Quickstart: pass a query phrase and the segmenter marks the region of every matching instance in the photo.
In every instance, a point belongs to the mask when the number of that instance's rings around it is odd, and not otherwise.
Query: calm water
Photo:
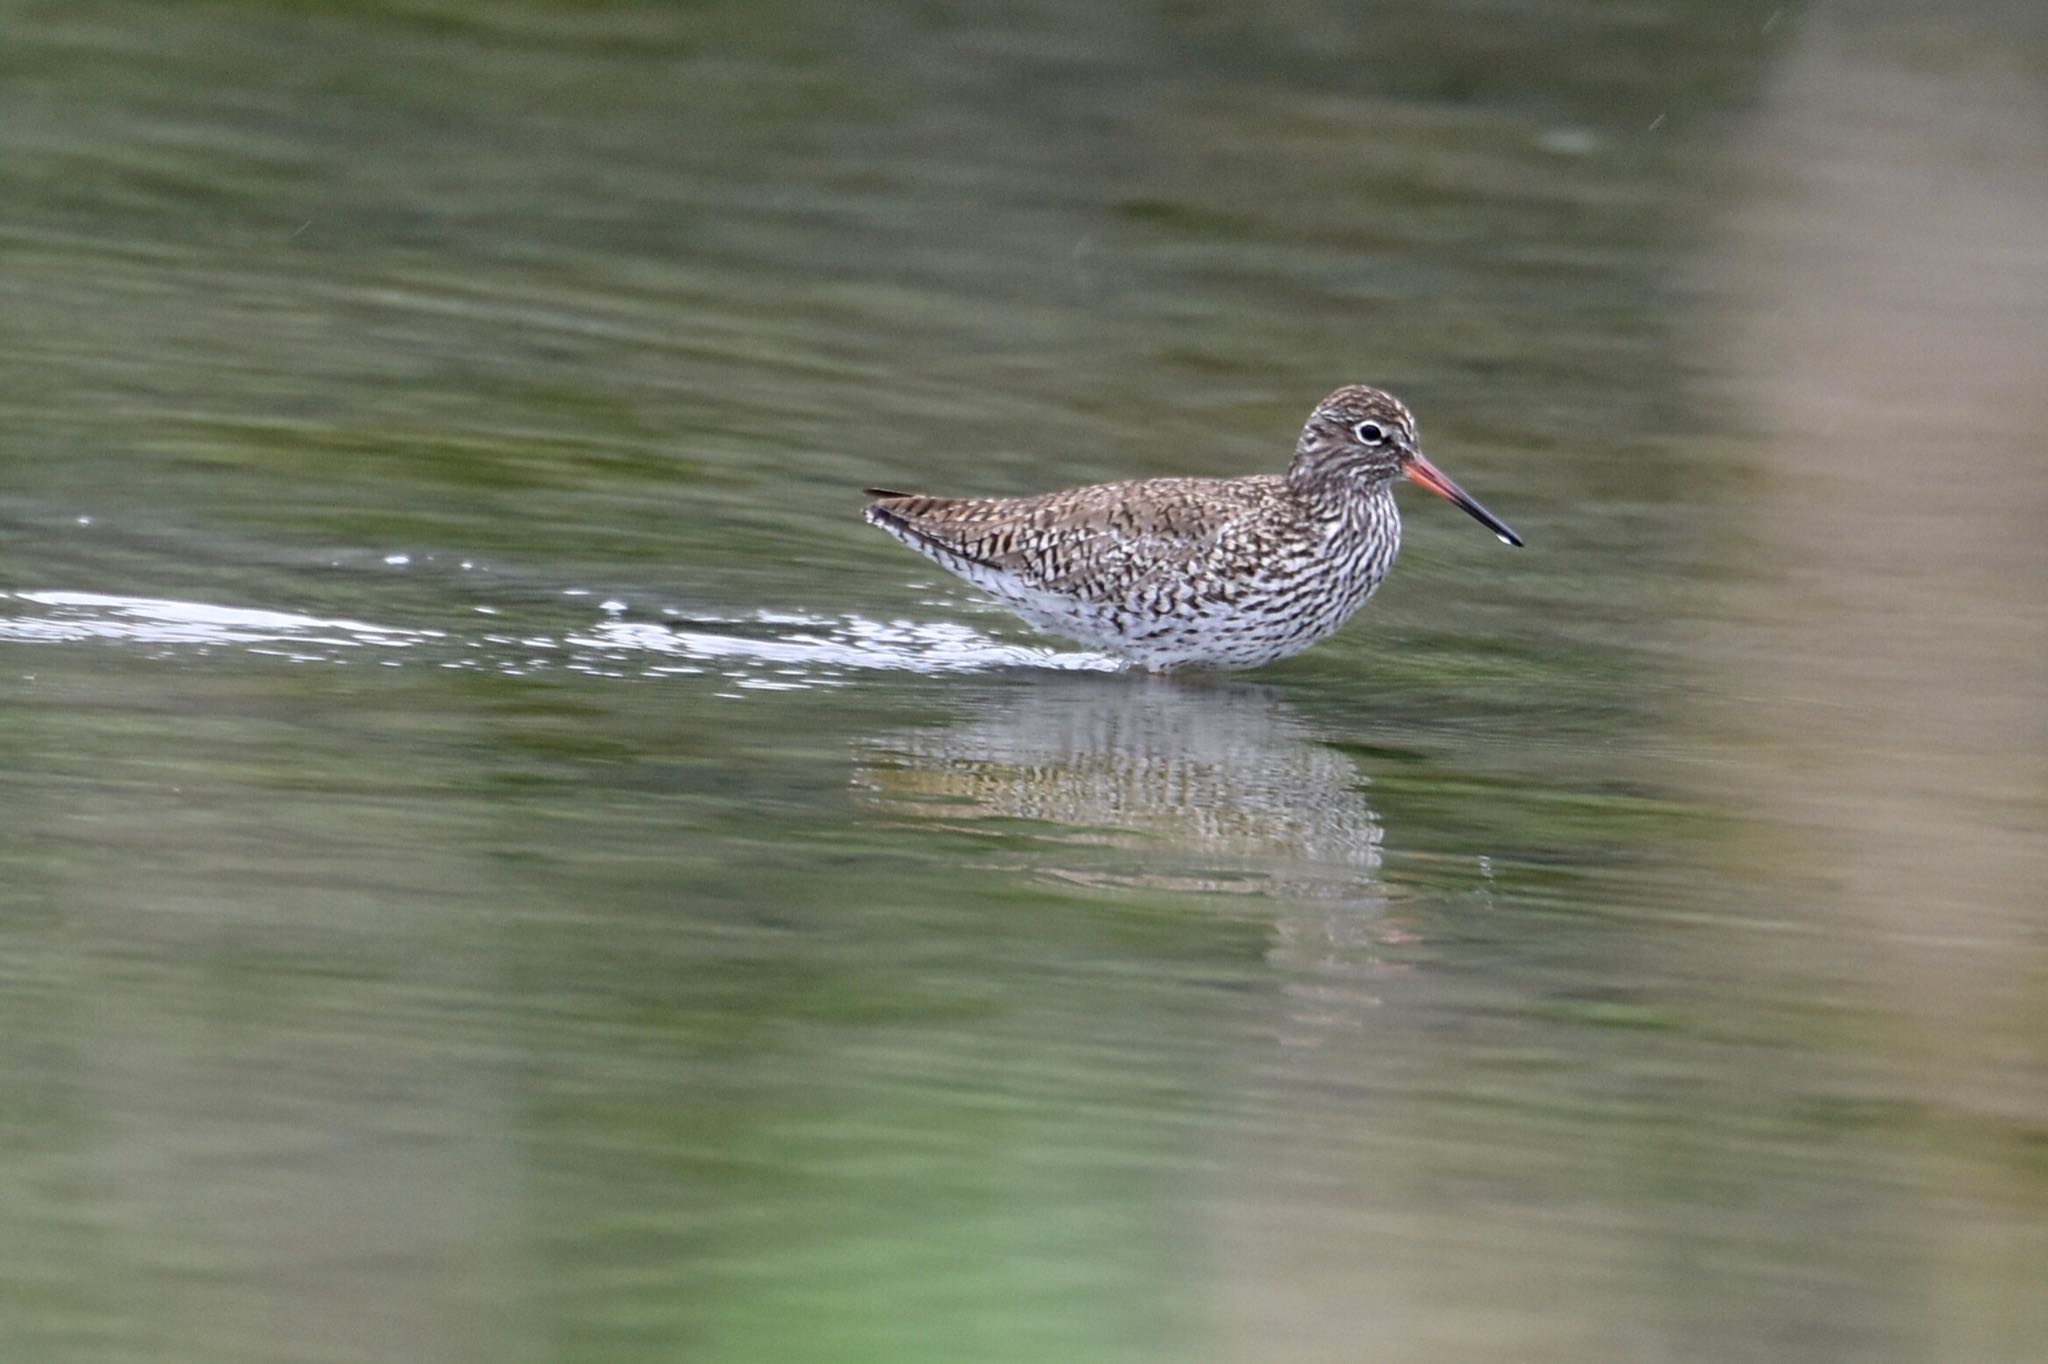
[[[1094,5],[219,3],[0,5],[0,1359],[31,1361],[2038,1361],[2048,1350],[2048,463],[2048,26],[2034,6],[1680,4]],[[860,484],[1014,493],[1107,477],[1277,469],[1312,402],[1349,380],[1384,382],[1418,407],[1431,455],[1529,538],[1512,554],[1448,506],[1409,496],[1409,549],[1379,601],[1335,641],[1258,674],[1150,679],[1028,630],[858,523]]]

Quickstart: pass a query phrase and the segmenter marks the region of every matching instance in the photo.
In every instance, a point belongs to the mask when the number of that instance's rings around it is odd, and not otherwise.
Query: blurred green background
[[[2038,6],[1552,0],[555,3],[0,2],[0,1360],[239,1361],[2028,1361],[2048,1352],[2048,464],[2048,14]],[[1030,631],[859,523],[861,484],[1012,494],[1113,477],[1278,470],[1313,402],[1348,381],[1383,383],[1416,406],[1431,456],[1530,539],[1513,554],[1448,506],[1411,496],[1404,562],[1364,616],[1315,652],[1245,677],[1136,678]]]

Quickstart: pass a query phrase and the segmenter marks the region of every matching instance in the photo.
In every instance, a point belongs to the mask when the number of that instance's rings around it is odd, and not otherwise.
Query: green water
[[[2048,558],[2038,354],[2048,331],[2048,31],[2030,9],[1696,4],[594,4],[0,4],[0,1361],[2035,1361],[2048,1349]],[[1013,494],[1103,478],[1277,469],[1314,400],[1345,381],[1384,383],[1416,406],[1430,455],[1530,540],[1514,552],[1435,499],[1407,495],[1408,548],[1372,608],[1327,645],[1255,675],[1146,678],[1029,630],[858,522],[862,484]]]

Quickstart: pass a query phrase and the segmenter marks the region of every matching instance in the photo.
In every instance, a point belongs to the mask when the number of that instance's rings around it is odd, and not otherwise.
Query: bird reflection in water
[[[854,782],[877,810],[927,826],[987,836],[999,848],[979,865],[985,871],[1048,877],[1093,888],[1257,897],[1270,906],[1274,934],[1266,959],[1283,974],[1295,1021],[1327,1028],[1372,1003],[1367,983],[1390,970],[1380,952],[1406,935],[1385,916],[1390,898],[1380,878],[1383,829],[1365,794],[1367,778],[1347,756],[1326,744],[1273,688],[1206,678],[1148,680],[1038,676],[1016,689],[992,693],[973,717],[954,725],[914,728],[865,739]]]

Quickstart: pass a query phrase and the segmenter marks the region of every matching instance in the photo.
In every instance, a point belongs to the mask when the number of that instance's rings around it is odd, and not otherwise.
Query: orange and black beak
[[[1460,507],[1494,533],[1504,544],[1519,547],[1525,543],[1513,530],[1467,493],[1417,451],[1403,459],[1403,470],[1410,479]]]

